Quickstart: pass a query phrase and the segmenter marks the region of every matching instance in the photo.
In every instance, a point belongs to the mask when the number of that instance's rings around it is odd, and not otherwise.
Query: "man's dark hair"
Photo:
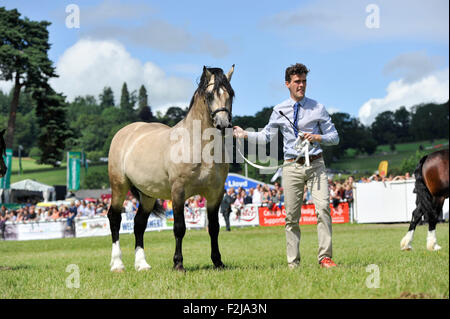
[[[296,63],[295,65],[292,65],[286,69],[285,76],[285,80],[286,82],[290,82],[291,80],[291,75],[299,75],[303,74],[307,75],[309,71],[305,65],[300,63]]]

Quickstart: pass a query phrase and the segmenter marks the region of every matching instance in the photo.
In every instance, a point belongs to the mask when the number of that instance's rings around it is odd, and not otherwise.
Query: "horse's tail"
[[[417,209],[421,210],[422,214],[433,211],[432,200],[432,196],[425,183],[422,171],[423,165],[427,159],[429,155],[425,155],[425,156],[421,158],[414,172],[415,178],[416,179],[415,183],[415,187],[413,192],[417,194],[416,203]]]
[[[151,212],[151,214],[153,214],[159,218],[165,218],[165,211],[159,199],[156,199],[155,202],[154,206]],[[135,186],[132,186],[130,189],[131,192],[136,199],[139,200],[140,196],[139,191]]]
[[[161,219],[166,217],[166,214],[162,204],[161,203],[159,199],[156,199],[154,207],[152,211],[152,214],[156,215],[157,217],[161,218]]]

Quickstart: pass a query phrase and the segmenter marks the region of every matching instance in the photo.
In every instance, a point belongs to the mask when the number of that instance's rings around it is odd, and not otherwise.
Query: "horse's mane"
[[[213,92],[207,94],[207,100],[212,98],[214,92],[218,91],[221,86],[222,86],[226,89],[231,100],[231,103],[234,97],[234,91],[231,86],[229,82],[222,69],[218,68],[206,68],[214,77],[215,81],[214,82]],[[200,95],[206,95],[206,90],[208,86],[208,81],[206,78],[206,72],[203,72],[199,82],[198,87],[191,99],[189,107],[189,112],[194,104],[195,97],[197,93]]]

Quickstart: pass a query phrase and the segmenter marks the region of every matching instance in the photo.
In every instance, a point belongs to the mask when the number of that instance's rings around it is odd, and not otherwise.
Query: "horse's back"
[[[422,171],[426,186],[430,192],[434,196],[440,196],[449,197],[449,149],[439,151],[429,154],[423,164]]]

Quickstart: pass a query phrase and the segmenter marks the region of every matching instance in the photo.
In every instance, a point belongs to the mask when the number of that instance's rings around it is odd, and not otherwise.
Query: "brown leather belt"
[[[309,156],[310,164],[313,161],[322,157],[322,153],[318,153],[320,154],[314,155]],[[297,161],[298,164],[303,165],[305,162],[305,157],[300,157]],[[294,162],[295,160],[295,158],[290,158],[292,159],[286,159],[287,162]]]

